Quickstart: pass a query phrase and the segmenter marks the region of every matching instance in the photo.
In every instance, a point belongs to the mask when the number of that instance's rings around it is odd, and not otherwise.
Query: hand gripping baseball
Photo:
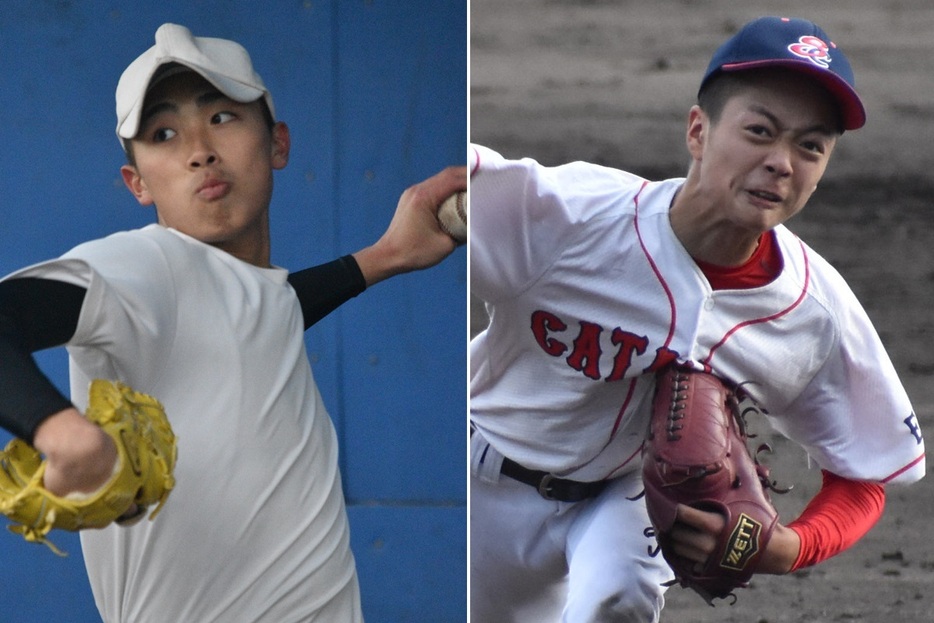
[[[54,528],[75,531],[87,528],[102,528],[115,521],[125,522],[129,519],[139,519],[149,507],[156,505],[149,518],[153,519],[161,509],[174,485],[174,469],[176,461],[176,439],[161,404],[152,397],[135,391],[124,384],[101,380],[91,382],[86,418],[100,426],[113,440],[118,450],[118,459],[112,477],[96,491],[86,494],[55,495],[45,488],[43,478],[47,463],[36,449],[19,439],[12,439],[0,455],[0,511],[15,523],[9,529],[23,536],[27,541],[44,543],[57,553],[61,553],[48,540],[47,535]],[[126,512],[136,510],[130,518]]]
[[[713,375],[674,365],[659,374],[650,427],[643,454],[643,476],[647,509],[662,553],[682,586],[692,588],[708,600],[730,596],[736,588],[745,587],[756,570],[777,523],[778,515],[766,490],[771,487],[767,472],[749,453],[744,419],[739,410],[738,388],[727,385]],[[670,532],[677,518],[679,504],[721,514],[726,522],[713,552],[702,565],[675,554]]]

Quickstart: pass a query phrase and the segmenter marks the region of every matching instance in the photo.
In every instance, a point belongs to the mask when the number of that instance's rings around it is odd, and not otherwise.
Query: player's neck
[[[691,195],[691,191],[682,188],[675,194],[669,214],[670,223],[675,235],[691,257],[709,264],[726,267],[743,265],[752,256],[758,246],[759,238],[763,232],[739,227],[719,217],[717,207],[707,205],[701,197]]]

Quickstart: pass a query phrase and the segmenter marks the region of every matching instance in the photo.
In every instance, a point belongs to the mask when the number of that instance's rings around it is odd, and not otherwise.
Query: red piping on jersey
[[[925,453],[922,453],[919,457],[904,467],[898,470],[892,474],[885,478],[879,481],[884,484],[889,482],[910,469],[920,462],[925,459]]]
[[[645,180],[634,198],[635,213],[633,222],[640,245],[647,260],[652,268],[668,299],[671,311],[671,321],[668,336],[665,343],[666,348],[673,339],[675,324],[675,306],[673,296],[646,247],[643,241],[639,227],[638,217],[639,199],[643,191],[649,182]],[[632,378],[626,397],[618,413],[609,437],[610,441],[614,438],[624,415],[633,396],[638,378]],[[644,441],[633,453],[620,464],[607,473],[604,479],[608,479],[614,473],[621,469],[642,452]]]
[[[610,441],[614,437],[617,431],[624,414],[632,398],[638,376],[631,379],[629,388],[627,395],[615,421],[610,436]]]
[[[668,335],[664,344],[664,348],[668,348],[673,339],[676,323],[676,308],[673,295],[665,280],[654,261],[645,244],[641,235],[639,224],[639,200],[642,192],[648,184],[648,181],[644,181],[634,200],[635,213],[633,222],[639,242],[645,256],[664,291],[668,300],[670,308],[670,325]]]
[[[620,423],[624,415],[633,396],[638,377],[631,379],[627,395],[615,421],[612,430],[605,447],[609,446],[616,434]],[[612,474],[623,468],[638,455],[640,454],[644,445],[644,440],[633,453],[620,464],[609,471],[601,480],[606,480],[610,478]]]
[[[471,148],[476,156],[476,162],[474,168],[470,172],[470,176],[471,178],[476,174],[480,167],[480,155],[477,149],[473,147]]]
[[[605,475],[602,480],[606,480],[610,478],[612,474],[620,470],[630,462],[638,455],[642,452],[644,445],[644,440],[635,451],[624,461]]]
[[[722,345],[739,330],[745,327],[755,324],[772,321],[788,313],[801,304],[807,293],[809,286],[810,271],[808,257],[803,242],[799,240],[805,265],[805,282],[798,298],[787,308],[775,314],[761,318],[748,320],[741,323],[730,329],[718,343],[712,347],[708,355],[702,362],[705,368],[710,368],[710,362],[716,351]]]

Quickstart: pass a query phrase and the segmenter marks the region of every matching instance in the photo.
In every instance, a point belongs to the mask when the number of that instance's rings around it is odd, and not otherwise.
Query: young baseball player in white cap
[[[441,200],[466,186],[466,168],[450,167],[403,193],[388,231],[374,245],[325,265],[291,274],[270,264],[269,213],[274,171],[287,166],[290,144],[288,128],[277,120],[272,98],[240,44],[226,40],[194,36],[183,26],[165,23],[155,34],[155,44],[126,69],[116,90],[117,133],[129,156],[121,176],[139,204],[154,205],[159,223],[80,245],[60,258],[22,269],[0,281],[0,425],[30,442],[49,458],[45,485],[55,492],[92,491],[107,479],[114,462],[113,443],[81,415],[90,379],[114,378],[157,397],[164,404],[179,441],[173,497],[155,521],[82,533],[82,546],[95,599],[104,621],[323,621],[361,621],[359,593],[336,457],[338,444],[304,351],[303,330],[351,297],[389,276],[434,265],[454,250],[456,243],[437,226],[436,213]],[[72,401],[60,395],[31,359],[33,350],[67,344],[70,357]]]
[[[823,30],[806,20],[766,17],[747,24],[715,52],[687,118],[686,141],[691,161],[686,177],[653,182],[623,171],[580,162],[549,168],[529,159],[508,160],[488,147],[472,147],[470,269],[472,293],[485,300],[491,323],[471,344],[471,613],[476,621],[658,621],[671,572],[658,552],[641,493],[640,455],[652,400],[655,372],[672,363],[685,364],[746,386],[779,431],[802,446],[823,472],[823,486],[798,519],[776,526],[758,571],[778,575],[815,564],[851,546],[869,530],[883,511],[886,484],[916,482],[925,472],[923,439],[909,399],[868,317],[838,272],[782,224],[807,204],[843,132],[861,127],[866,119],[847,58]],[[725,522],[719,514],[680,505],[674,537],[680,557],[698,563],[706,561]]]

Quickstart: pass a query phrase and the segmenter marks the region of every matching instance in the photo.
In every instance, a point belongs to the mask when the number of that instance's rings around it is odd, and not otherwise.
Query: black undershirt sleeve
[[[0,425],[12,434],[32,444],[35,430],[45,418],[73,405],[42,372],[32,356],[33,352],[67,343],[74,334],[86,292],[84,288],[59,281],[34,278],[21,278],[0,282]]]
[[[297,294],[303,315],[305,330],[310,327],[351,298],[355,297],[366,289],[365,279],[356,261],[350,254],[331,262],[292,273],[288,276],[288,280]]]

